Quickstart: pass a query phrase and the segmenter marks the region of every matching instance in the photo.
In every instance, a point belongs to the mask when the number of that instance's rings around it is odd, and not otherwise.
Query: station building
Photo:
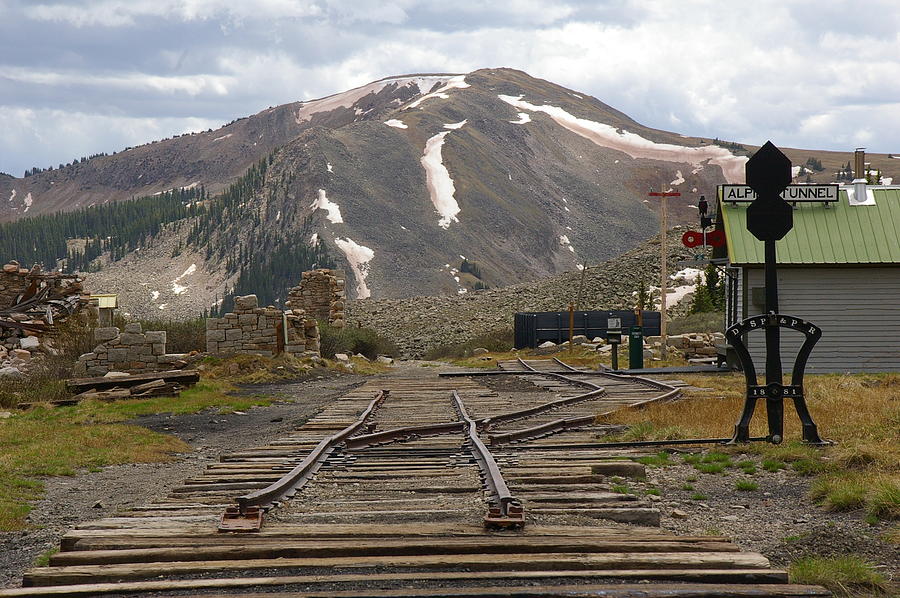
[[[809,321],[822,329],[822,336],[812,352],[806,371],[811,373],[900,371],[900,186],[871,186],[855,181],[839,188],[836,202],[798,202],[794,204],[793,229],[781,240],[776,242],[779,312]],[[764,313],[764,243],[756,239],[746,228],[747,202],[726,202],[719,188],[716,228],[725,232],[726,246],[715,251],[713,257],[726,264],[726,327],[747,317]],[[782,356],[784,372],[790,372],[804,336],[798,332],[782,329]],[[764,332],[751,332],[744,337],[759,372],[764,371],[765,357]]]

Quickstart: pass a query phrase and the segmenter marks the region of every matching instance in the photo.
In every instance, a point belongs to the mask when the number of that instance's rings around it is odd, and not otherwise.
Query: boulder
[[[24,375],[21,371],[14,367],[8,366],[6,367],[0,368],[0,378],[11,378],[18,379],[23,377]]]
[[[95,329],[94,333],[94,337],[95,341],[99,342],[103,342],[111,340],[119,336],[119,329],[115,327],[104,327]]]
[[[474,349],[473,350],[473,355],[475,356],[482,355],[490,352],[487,349],[483,347],[478,347]]]
[[[234,309],[237,310],[243,311],[255,309],[258,307],[258,297],[254,294],[249,295],[234,297]]]
[[[31,357],[31,352],[27,350],[23,349],[13,349],[9,354],[12,359],[21,361],[25,362],[30,361]]]
[[[28,350],[33,350],[38,348],[40,344],[39,338],[31,336],[20,338],[19,342],[20,348]]]
[[[345,363],[349,363],[350,359],[348,355],[343,353],[336,353],[335,355],[335,359],[339,362]]]
[[[381,364],[390,365],[394,363],[394,361],[391,357],[383,355],[378,355],[376,359],[376,362]]]
[[[579,344],[588,343],[589,339],[584,335],[574,335],[572,338],[572,344]]]
[[[556,344],[551,341],[546,341],[538,346],[535,350],[535,354],[540,355],[549,354],[557,352],[559,348]]]

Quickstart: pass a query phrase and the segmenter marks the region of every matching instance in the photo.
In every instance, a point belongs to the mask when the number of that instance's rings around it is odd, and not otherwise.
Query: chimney
[[[850,206],[875,205],[874,198],[869,198],[867,190],[866,179],[865,148],[856,148],[854,155],[854,179],[851,184],[852,188],[848,190],[848,198]]]
[[[866,178],[865,165],[865,148],[856,148],[854,155],[854,178],[857,180],[862,179],[864,182]]]

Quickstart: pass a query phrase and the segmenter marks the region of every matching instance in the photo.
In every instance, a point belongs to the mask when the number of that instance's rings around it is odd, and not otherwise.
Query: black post
[[[780,443],[783,437],[783,399],[781,395],[780,388],[783,382],[783,376],[780,349],[780,330],[777,320],[778,308],[777,277],[776,246],[775,239],[768,239],[764,241],[765,251],[765,309],[768,316],[766,330],[766,383],[768,388],[767,405],[767,415],[769,430],[769,440],[776,444]]]
[[[612,354],[612,368],[614,371],[618,371],[618,344],[614,344]]]

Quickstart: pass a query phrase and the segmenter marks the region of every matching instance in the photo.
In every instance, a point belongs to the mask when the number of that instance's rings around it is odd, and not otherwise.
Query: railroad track
[[[788,585],[785,572],[771,569],[762,555],[742,551],[727,538],[712,536],[675,536],[658,529],[659,512],[642,498],[610,491],[611,476],[642,476],[643,468],[629,458],[646,454],[640,449],[609,449],[596,446],[600,428],[587,416],[660,397],[671,391],[646,382],[566,370],[565,377],[529,376],[558,382],[553,393],[530,393],[527,402],[486,388],[471,378],[439,378],[429,370],[417,376],[375,379],[342,397],[290,434],[269,444],[228,454],[159,501],[77,527],[65,535],[49,566],[28,570],[21,589],[0,590],[0,596],[51,595],[84,596],[120,595],[363,596],[591,596],[692,597],[715,596],[793,597],[830,595],[818,587]],[[549,365],[517,362],[503,367],[529,369]],[[583,418],[581,423],[561,427],[553,422]]]

